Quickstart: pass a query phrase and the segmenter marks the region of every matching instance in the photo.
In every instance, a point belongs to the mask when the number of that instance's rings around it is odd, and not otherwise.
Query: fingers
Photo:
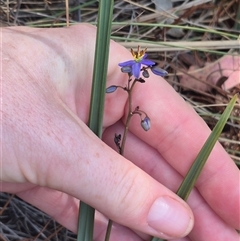
[[[167,187],[175,192],[178,188],[183,178],[175,169],[171,167],[157,151],[146,143],[135,136],[130,132],[129,133],[127,139],[125,151],[125,156],[135,164],[148,173],[158,181]],[[205,201],[196,189],[194,189],[188,199],[188,203],[193,211],[194,215],[194,226],[191,232],[188,236],[192,240],[203,240],[207,237],[210,241],[215,239],[225,241],[227,236],[230,240],[237,240],[239,237],[235,230],[231,226],[226,224],[227,220],[222,220],[212,209]],[[124,126],[120,122],[107,129],[104,133],[104,141],[115,149],[115,144],[113,141],[113,137],[115,133],[122,133]],[[214,223],[214,228],[209,229],[209,227]],[[229,217],[231,217],[233,213],[229,213]]]
[[[170,87],[166,81],[158,77],[152,76],[143,84],[137,85],[133,95],[133,109],[137,106],[148,114],[151,121],[151,129],[147,132],[142,130],[138,116],[133,116],[130,126],[130,130],[138,137],[143,140],[157,150],[171,166],[179,172],[183,176],[185,176],[193,161],[197,155],[210,133],[209,129],[203,121],[193,110],[189,105],[184,102],[180,96],[176,94],[174,90]],[[239,212],[235,212],[239,209],[239,198],[240,193],[239,178],[239,171],[234,163],[221,146],[217,144],[210,156],[201,174],[197,183],[198,189],[209,204],[223,219],[228,221],[232,226],[239,229]],[[234,215],[229,216],[230,212]]]

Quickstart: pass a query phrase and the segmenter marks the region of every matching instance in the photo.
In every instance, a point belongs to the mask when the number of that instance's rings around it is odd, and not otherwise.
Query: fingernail
[[[174,199],[167,196],[165,196],[157,199],[153,204],[149,211],[147,221],[150,227],[156,230],[157,232],[162,233],[170,237],[181,237],[187,235],[191,231],[193,224],[193,219],[187,208],[183,204],[179,202]]]

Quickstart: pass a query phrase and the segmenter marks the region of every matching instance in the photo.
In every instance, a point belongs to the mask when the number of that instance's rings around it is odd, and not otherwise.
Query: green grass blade
[[[78,226],[78,230],[77,241],[82,241],[93,240],[94,221],[94,216],[95,212],[94,208],[90,207],[90,206],[83,202],[80,202],[79,217]]]
[[[104,107],[104,101],[106,85],[106,81],[108,65],[109,51],[109,44],[110,40],[112,19],[113,7],[113,0],[102,0],[99,4],[99,10],[97,32],[97,36],[95,54],[94,69],[92,85],[91,102],[90,106],[89,121],[88,126],[95,134],[101,138],[102,134],[102,123]],[[88,205],[82,202],[80,202],[79,216],[78,233],[77,241],[93,241],[94,217],[94,209]]]
[[[96,135],[97,134],[100,138],[102,134],[102,124],[104,105],[104,100],[106,88],[106,81],[108,65],[109,51],[109,45],[111,32],[111,28],[113,8],[113,0],[100,0],[99,15],[99,20],[97,28],[97,37],[94,66],[93,81],[91,99],[91,104],[89,118],[89,126],[93,131]]]
[[[113,26],[118,26],[119,28],[123,26],[147,26],[156,27],[175,28],[179,28],[185,30],[190,30],[198,32],[209,33],[215,34],[221,36],[227,37],[235,39],[238,39],[238,34],[232,34],[228,32],[221,31],[209,28],[210,27],[200,27],[190,26],[178,25],[174,25],[162,23],[149,23],[126,21],[128,22],[115,22],[114,21]]]
[[[185,200],[187,199],[197,180],[210,154],[220,135],[233,109],[236,101],[237,99],[237,95],[235,95],[229,103],[225,110],[221,116],[221,117],[214,128],[209,137],[203,146],[196,158],[188,172],[180,186],[177,192],[177,195],[181,197],[181,198]]]
[[[189,170],[179,188],[177,192],[177,195],[181,197],[182,199],[187,200],[187,199],[197,180],[210,154],[220,135],[233,109],[237,99],[237,95],[235,95],[229,103],[218,122],[217,123],[212,132],[200,151]],[[163,239],[159,239],[159,238],[154,237],[150,240],[153,241],[164,241]]]

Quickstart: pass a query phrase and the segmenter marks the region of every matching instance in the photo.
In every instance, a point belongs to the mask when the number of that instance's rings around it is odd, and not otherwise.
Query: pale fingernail
[[[160,233],[162,233],[170,237],[181,237],[187,235],[191,230],[193,226],[193,218],[191,214],[187,208],[183,204],[179,202],[174,199],[166,196],[156,199],[149,211],[147,221],[150,227],[151,227]]]

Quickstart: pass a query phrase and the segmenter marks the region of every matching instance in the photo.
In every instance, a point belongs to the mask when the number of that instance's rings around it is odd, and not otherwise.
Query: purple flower
[[[132,72],[133,76],[137,79],[140,77],[141,67],[143,65],[150,67],[152,67],[156,63],[150,60],[146,59],[147,58],[147,54],[145,53],[147,49],[141,51],[139,45],[138,48],[137,52],[134,52],[131,48],[132,57],[133,55],[133,60],[129,60],[121,63],[119,63],[119,66],[123,68],[126,67],[131,67]]]

